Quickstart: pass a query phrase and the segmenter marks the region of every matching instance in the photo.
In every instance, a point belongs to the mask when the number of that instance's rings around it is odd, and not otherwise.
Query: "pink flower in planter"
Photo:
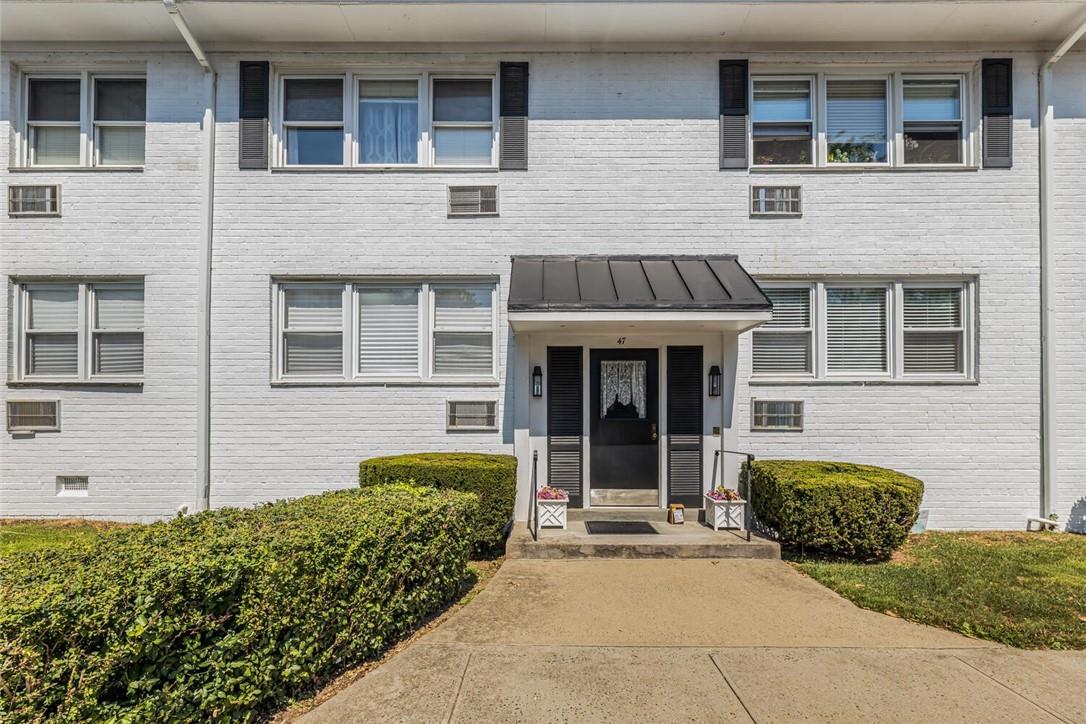
[[[569,499],[568,493],[562,489],[549,486],[546,486],[538,490],[537,495],[538,500],[568,501]]]
[[[740,501],[742,499],[738,492],[734,490],[722,487],[718,487],[715,489],[710,491],[706,494],[710,499],[718,501]]]

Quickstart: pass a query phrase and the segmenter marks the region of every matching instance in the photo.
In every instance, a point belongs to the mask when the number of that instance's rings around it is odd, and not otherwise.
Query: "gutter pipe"
[[[1055,254],[1053,243],[1055,215],[1054,180],[1053,171],[1056,134],[1054,124],[1054,107],[1048,96],[1053,86],[1053,68],[1066,53],[1086,34],[1086,15],[1069,35],[1041,64],[1038,77],[1039,87],[1039,220],[1041,333],[1041,477],[1040,516],[1047,519],[1054,511],[1058,486],[1057,453],[1054,402],[1055,372],[1055,309],[1052,290],[1052,275],[1055,265]]]
[[[204,175],[202,180],[200,273],[198,287],[199,307],[197,351],[199,361],[198,365],[196,478],[197,510],[207,510],[210,506],[210,430],[211,416],[210,393],[211,361],[210,352],[211,302],[211,274],[213,239],[217,86],[217,73],[184,18],[176,0],[163,0],[164,8],[188,46],[196,60],[204,70],[208,98],[202,121],[205,142]]]

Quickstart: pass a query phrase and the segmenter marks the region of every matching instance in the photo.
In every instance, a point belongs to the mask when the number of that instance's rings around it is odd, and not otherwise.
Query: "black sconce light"
[[[534,398],[541,398],[543,395],[543,374],[540,366],[537,365],[533,368],[531,380],[531,393]]]
[[[709,397],[719,397],[721,394],[721,371],[718,365],[712,365],[708,373],[709,393]]]

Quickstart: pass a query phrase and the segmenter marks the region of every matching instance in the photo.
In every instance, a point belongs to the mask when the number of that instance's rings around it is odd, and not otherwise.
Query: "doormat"
[[[646,534],[655,535],[659,533],[649,521],[586,521],[585,525],[589,534],[600,535],[639,535]]]

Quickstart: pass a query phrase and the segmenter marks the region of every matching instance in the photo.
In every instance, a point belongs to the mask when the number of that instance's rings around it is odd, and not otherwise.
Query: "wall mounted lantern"
[[[713,365],[710,369],[708,374],[709,394],[710,397],[719,397],[721,394],[721,371],[719,366]]]
[[[533,369],[531,379],[531,393],[534,398],[541,398],[543,395],[543,374],[540,366],[536,365]]]

